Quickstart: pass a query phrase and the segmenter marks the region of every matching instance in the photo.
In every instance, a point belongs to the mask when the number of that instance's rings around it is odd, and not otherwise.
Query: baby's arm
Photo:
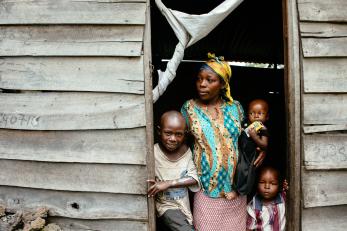
[[[268,146],[268,136],[262,135],[264,136],[259,136],[255,130],[254,128],[250,128],[248,132],[250,136],[254,141],[258,147],[260,147],[262,150],[266,150]]]
[[[148,180],[146,181],[153,184],[149,189],[148,192],[148,197],[154,196],[155,195],[160,192],[167,190],[169,188],[187,187],[193,185],[198,184],[198,183],[193,177],[187,176],[185,176],[179,179],[162,181]]]

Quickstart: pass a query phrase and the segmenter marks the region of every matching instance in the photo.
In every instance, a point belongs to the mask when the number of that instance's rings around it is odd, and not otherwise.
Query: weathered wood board
[[[306,169],[347,169],[347,134],[314,134],[310,135],[303,135],[304,155],[304,164]]]
[[[315,208],[303,209],[302,216],[302,230],[305,231],[345,231],[347,226],[347,205],[341,206],[321,207]]]
[[[298,5],[300,20],[303,21],[330,21],[343,22],[347,22],[347,2],[344,0],[328,0],[330,1],[322,0],[307,1],[305,0],[299,0]]]
[[[109,92],[131,93],[140,94],[144,94],[144,85],[143,62],[142,56],[134,58],[116,57],[52,57],[40,58],[24,57],[0,58],[0,88],[6,89],[29,90],[43,90],[66,91],[86,91]]]
[[[68,163],[54,163],[10,160],[0,160],[0,168],[2,172],[0,176],[0,185],[14,186],[47,189],[57,190],[76,191],[101,192],[139,194],[146,194],[146,184],[147,174],[145,166],[127,165],[103,164],[90,164]]]
[[[322,92],[347,92],[347,58],[303,58],[303,69],[304,91],[307,93]]]
[[[144,220],[148,218],[147,209],[147,196],[143,195],[133,195],[106,193],[73,192],[60,191],[36,189],[13,187],[0,186],[0,203],[6,205],[7,210],[14,212],[20,210],[33,210],[43,206],[49,209],[49,216],[56,216],[69,218],[90,219],[140,219]]]
[[[143,26],[107,26],[109,27],[94,25],[96,26],[75,26],[0,26],[0,56],[140,56],[141,54],[143,35]]]
[[[346,57],[347,51],[347,37],[342,37],[338,38],[302,38],[302,45],[303,53],[304,57]]]
[[[347,203],[347,171],[308,171],[302,170],[302,178],[304,206],[305,208],[312,207],[326,206],[337,205],[343,205]]]
[[[35,1],[33,0],[22,0],[18,1],[10,0],[1,0],[0,11],[0,24],[145,24],[145,10],[146,4],[137,2],[123,2],[106,0],[108,1],[85,1],[63,0],[58,1],[44,0]]]
[[[300,22],[300,27],[301,37],[314,37],[323,38],[342,37],[346,37],[347,35],[347,24],[329,23],[306,22],[305,22]]]
[[[347,124],[347,94],[303,94],[303,104],[304,108],[303,115],[304,116],[303,121],[304,124]]]
[[[21,131],[0,129],[0,159],[27,160],[55,162],[99,163],[137,164],[142,165],[146,165],[146,138],[145,127],[139,128],[122,130],[68,131]]]
[[[148,226],[147,222],[143,221],[128,220],[82,220],[62,218],[57,217],[48,218],[50,222],[55,223],[62,227],[64,231],[148,231]]]
[[[44,93],[36,93],[16,94],[6,93],[0,94],[0,128],[20,129],[31,130],[73,130],[96,129],[115,129],[140,127],[145,125],[145,118],[144,97],[143,95],[95,93],[53,93],[48,92]]]
[[[314,133],[322,132],[339,131],[343,131],[347,130],[347,124],[339,124],[335,125],[321,125],[305,126],[303,127],[303,131],[305,134]]]

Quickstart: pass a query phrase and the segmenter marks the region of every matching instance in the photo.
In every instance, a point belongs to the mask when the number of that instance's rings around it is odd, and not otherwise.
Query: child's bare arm
[[[263,150],[266,150],[268,146],[268,137],[266,136],[259,136],[255,130],[256,129],[250,128],[248,132],[250,136],[254,141],[258,147],[259,147]]]
[[[188,176],[181,178],[180,179],[163,181],[147,180],[147,182],[154,184],[149,188],[148,192],[148,196],[150,197],[155,195],[160,192],[167,190],[169,188],[187,187],[193,185],[198,184],[198,183],[193,177]]]

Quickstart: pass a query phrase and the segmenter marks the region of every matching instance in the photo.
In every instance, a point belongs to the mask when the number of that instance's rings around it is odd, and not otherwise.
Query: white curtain
[[[183,60],[185,48],[192,45],[207,35],[221,22],[244,0],[226,0],[207,14],[196,15],[192,15],[170,9],[163,4],[161,0],[155,0],[156,3],[161,12],[166,18],[174,31],[179,41],[179,42],[176,46],[173,56],[168,63],[165,72],[158,70],[159,79],[158,84],[153,91],[153,99],[155,103],[160,96],[164,93],[168,85],[172,82],[176,75],[176,71],[180,62]]]

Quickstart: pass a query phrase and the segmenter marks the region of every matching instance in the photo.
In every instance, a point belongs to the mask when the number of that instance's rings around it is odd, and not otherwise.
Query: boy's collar
[[[261,196],[258,194],[255,195],[254,205],[256,210],[261,211],[262,211],[263,203]],[[273,201],[271,201],[272,204],[276,204],[276,205],[284,202],[283,201],[283,200],[279,192],[276,197]]]

